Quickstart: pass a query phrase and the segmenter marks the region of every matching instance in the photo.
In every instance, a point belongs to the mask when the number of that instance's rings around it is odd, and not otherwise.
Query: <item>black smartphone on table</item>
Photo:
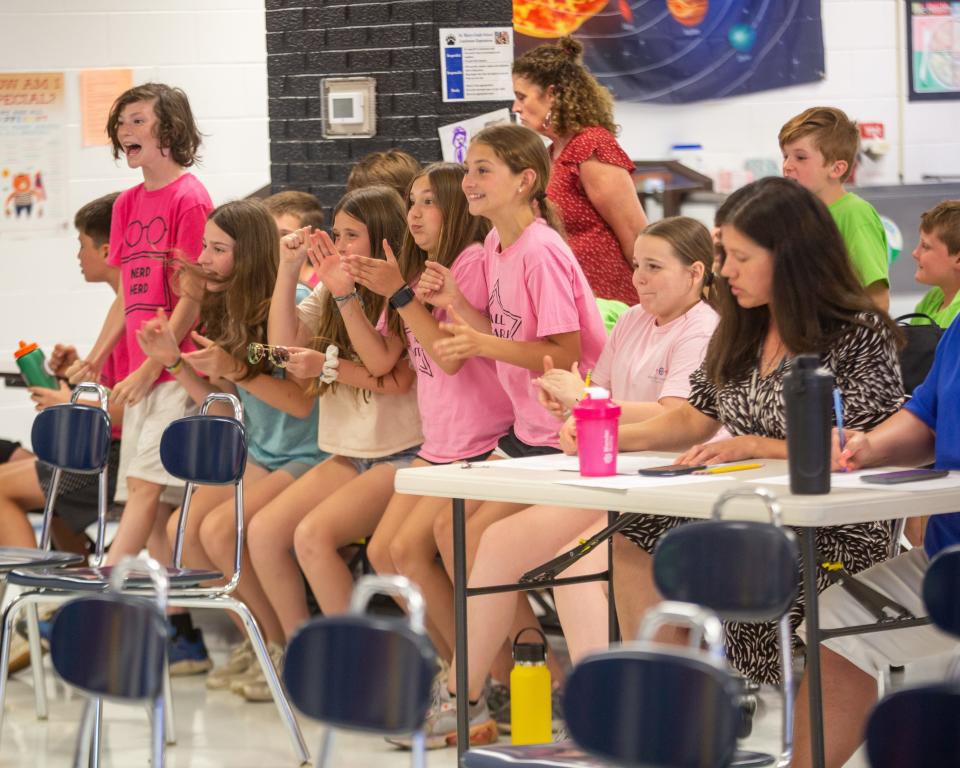
[[[694,472],[706,469],[706,465],[686,465],[681,464],[677,465],[668,465],[638,469],[638,474],[645,476],[660,477],[670,477],[690,474]]]
[[[892,485],[941,478],[949,475],[949,471],[936,469],[919,468],[915,469],[901,470],[861,476],[861,481],[874,484]]]

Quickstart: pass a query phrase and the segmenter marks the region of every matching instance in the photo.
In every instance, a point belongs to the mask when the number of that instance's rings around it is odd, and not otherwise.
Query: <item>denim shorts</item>
[[[362,474],[377,465],[387,463],[392,465],[398,469],[408,467],[417,456],[420,446],[415,446],[387,456],[372,458],[351,457],[345,456],[343,457],[351,463],[356,470],[358,474]]]

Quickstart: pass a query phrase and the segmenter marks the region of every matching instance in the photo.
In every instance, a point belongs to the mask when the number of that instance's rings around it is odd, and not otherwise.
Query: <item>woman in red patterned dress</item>
[[[584,67],[581,61],[582,45],[569,37],[564,37],[555,44],[542,45],[522,55],[513,65],[513,82],[516,99],[512,108],[522,123],[551,140],[552,173],[547,192],[549,198],[560,209],[568,241],[597,297],[636,304],[637,298],[632,282],[634,241],[647,223],[631,177],[634,165],[616,140],[612,96]]]

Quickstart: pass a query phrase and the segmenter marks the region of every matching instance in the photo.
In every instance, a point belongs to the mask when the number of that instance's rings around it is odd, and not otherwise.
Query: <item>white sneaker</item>
[[[208,689],[217,690],[228,688],[233,680],[240,676],[246,675],[250,670],[252,665],[256,665],[256,659],[250,640],[245,640],[242,644],[235,646],[224,664],[214,669],[206,678],[206,685]]]

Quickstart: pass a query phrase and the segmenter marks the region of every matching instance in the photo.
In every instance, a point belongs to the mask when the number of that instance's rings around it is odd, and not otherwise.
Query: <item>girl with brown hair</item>
[[[582,65],[582,45],[569,37],[564,37],[554,44],[542,45],[520,56],[513,64],[513,85],[516,97],[513,108],[521,123],[551,140],[550,155],[553,167],[547,195],[560,209],[568,241],[597,298],[617,300],[633,306],[637,300],[631,281],[633,244],[647,222],[631,176],[635,166],[616,140],[617,127],[613,121],[613,98]]]
[[[401,197],[387,187],[368,187],[346,194],[334,210],[333,237],[303,228],[283,238],[280,267],[270,309],[269,343],[290,345],[288,370],[319,394],[319,446],[332,457],[311,470],[265,506],[251,522],[249,542],[252,564],[265,588],[286,638],[309,617],[300,564],[324,613],[345,612],[353,585],[352,575],[337,550],[371,534],[393,492],[394,472],[412,461],[422,438],[415,392],[411,390],[415,376],[406,358],[400,319],[384,299],[351,279],[339,265],[348,254],[384,259],[384,242],[399,244],[405,226]],[[293,300],[300,268],[308,257],[313,262],[322,284],[297,307]],[[243,689],[248,699],[269,700],[269,689],[258,680]],[[403,261],[399,269],[407,280],[419,272],[419,263]]]
[[[185,267],[190,276],[200,279],[183,281],[203,285],[199,296],[201,332],[191,334],[199,350],[181,354],[169,321],[161,311],[136,334],[142,350],[151,359],[166,367],[198,406],[212,391],[236,394],[243,404],[249,455],[245,472],[245,517],[248,521],[259,509],[327,455],[317,448],[315,401],[267,357],[253,364],[248,357],[248,345],[266,341],[268,308],[278,262],[279,238],[272,215],[260,202],[247,200],[226,203],[211,212],[204,231],[203,250],[195,266]],[[199,486],[193,494],[184,541],[184,564],[188,567],[233,572],[235,543],[232,489],[215,486]],[[174,627],[183,626],[173,640],[171,671],[176,674],[200,673],[211,667],[199,631],[191,628],[188,614],[173,614]],[[281,639],[278,622],[248,562],[236,593],[250,607],[270,642]],[[167,540],[174,541],[180,515],[174,512],[167,526]],[[209,687],[222,687],[224,672],[214,672],[208,679]],[[239,650],[253,661],[252,649],[246,644]]]
[[[461,187],[465,169],[457,163],[435,163],[422,170],[412,181],[407,195],[407,229],[398,261],[416,261],[450,276],[444,291],[426,292],[419,282],[415,289],[406,284],[391,251],[385,246],[387,261],[349,255],[345,266],[358,282],[390,300],[407,326],[408,353],[417,374],[417,391],[425,441],[413,466],[485,460],[513,423],[513,409],[498,381],[494,362],[487,359],[449,361],[436,356],[433,343],[450,335],[439,328],[447,317],[447,305],[459,310],[485,308],[489,296],[482,240],[489,227],[485,220],[470,215]],[[436,559],[437,547],[432,529],[437,515],[449,515],[449,501],[395,493],[368,546],[368,557],[378,574],[401,573],[417,583],[426,598],[430,634],[441,657],[450,662],[453,648],[453,595],[451,581]]]

